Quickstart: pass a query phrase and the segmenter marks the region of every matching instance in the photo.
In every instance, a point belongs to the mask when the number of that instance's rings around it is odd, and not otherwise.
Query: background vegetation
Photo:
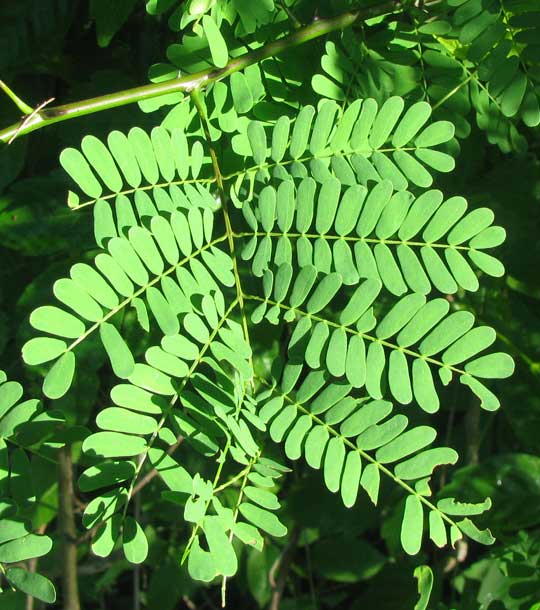
[[[230,608],[330,609],[335,607],[396,609],[428,607],[417,589],[430,590],[428,565],[435,575],[429,608],[534,610],[540,608],[540,497],[539,298],[540,161],[539,157],[540,15],[536,0],[423,0],[386,4],[373,19],[356,19],[241,72],[201,91],[210,132],[203,135],[195,98],[182,91],[47,126],[0,147],[0,361],[8,379],[22,382],[26,398],[41,397],[44,367],[26,366],[21,358],[22,345],[36,333],[28,323],[30,312],[51,302],[51,286],[77,262],[92,260],[96,253],[92,206],[81,206],[80,190],[59,165],[59,154],[89,134],[105,141],[109,132],[139,127],[148,131],[159,125],[213,141],[232,174],[235,153],[249,157],[248,119],[272,125],[282,113],[295,117],[300,106],[331,98],[344,108],[357,99],[373,98],[381,105],[391,96],[402,96],[408,105],[423,99],[434,108],[434,119],[452,121],[456,136],[443,149],[456,158],[452,173],[432,172],[444,196],[465,195],[472,210],[487,205],[508,234],[497,254],[507,271],[482,274],[478,291],[448,290],[451,309],[474,312],[477,322],[495,327],[500,348],[512,355],[517,367],[512,379],[491,384],[503,408],[490,413],[482,411],[477,398],[456,379],[440,392],[441,409],[429,418],[441,444],[457,449],[461,459],[453,466],[439,468],[430,483],[436,495],[471,502],[493,501],[491,509],[475,520],[480,528],[489,527],[497,542],[487,547],[465,538],[440,550],[426,539],[418,555],[406,555],[399,540],[404,498],[399,488],[382,485],[377,508],[363,494],[353,508],[344,508],[341,497],[328,491],[321,475],[300,461],[288,460],[273,442],[268,455],[292,469],[275,484],[281,504],[279,518],[288,528],[287,537],[267,537],[262,552],[247,546],[240,550],[238,574],[227,582],[227,602]],[[377,3],[342,0],[231,1],[123,0],[16,0],[0,5],[0,78],[32,107],[54,97],[53,106],[172,78],[217,66],[305,26]],[[108,403],[115,376],[98,338],[89,338],[78,352],[78,374],[69,393],[57,400],[43,398],[44,413],[36,426],[17,431],[4,422],[0,432],[10,449],[9,494],[35,533],[51,537],[53,545],[33,539],[35,550],[14,563],[53,580],[59,592],[55,607],[69,610],[123,608],[158,610],[217,608],[221,603],[221,584],[194,581],[180,562],[191,530],[182,518],[183,508],[161,497],[163,486],[151,466],[142,472],[132,506],[148,540],[148,559],[141,565],[129,562],[119,546],[105,559],[92,550],[96,530],[85,528],[81,517],[95,493],[71,485],[91,463],[81,452],[83,440],[96,429],[96,416]],[[289,337],[268,323],[252,328],[255,370],[266,373]],[[14,571],[11,585],[3,579],[0,610],[38,609],[44,602],[24,596],[25,586]],[[137,356],[153,343],[132,313],[123,319],[123,335]],[[170,451],[192,472],[211,477],[207,458],[171,443]],[[6,96],[0,100],[0,127],[20,121],[21,110]],[[0,502],[0,540],[10,540],[12,523],[7,500]],[[198,26],[205,11],[221,26],[222,38]],[[50,603],[55,597],[44,580],[27,590]],[[5,404],[18,393],[18,386],[0,387]],[[203,165],[211,166],[208,151]]]

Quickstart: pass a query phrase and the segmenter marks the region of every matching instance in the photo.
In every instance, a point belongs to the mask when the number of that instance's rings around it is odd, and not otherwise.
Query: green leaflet
[[[443,463],[448,463],[453,464],[458,460],[458,455],[453,449],[445,448],[434,448],[425,452],[397,465],[394,471],[397,476],[402,479],[415,479],[431,475],[435,467]]]
[[[100,304],[109,309],[114,309],[119,303],[118,297],[101,275],[94,270],[91,266],[78,263],[71,268],[70,273],[71,277],[76,285],[85,290]]]
[[[111,407],[103,410],[99,413],[96,419],[96,423],[101,429],[120,432],[125,432],[129,434],[136,434],[147,435],[157,431],[157,422],[151,417],[142,415],[126,409]]]
[[[423,509],[420,500],[415,496],[408,496],[405,502],[405,506],[401,529],[401,543],[405,551],[411,555],[416,555],[419,551],[421,547],[423,524]]]
[[[171,457],[162,450],[157,448],[153,448],[149,450],[149,457],[152,463],[168,487],[173,491],[189,493],[192,488],[192,478],[186,470]]]
[[[286,528],[277,518],[274,514],[269,512],[250,503],[242,503],[239,507],[240,512],[245,518],[263,531],[273,536],[279,537],[284,536],[287,532]]]
[[[113,370],[116,375],[121,378],[127,378],[133,373],[135,362],[132,354],[127,345],[118,331],[114,326],[108,323],[103,323],[100,327],[100,336],[105,349],[110,359]]]
[[[230,82],[231,92],[233,99],[235,109],[239,114],[243,114],[249,111],[253,105],[253,96],[247,80],[244,74],[240,72],[236,72],[231,75]]]
[[[160,328],[165,335],[173,335],[177,333],[180,327],[177,316],[169,304],[167,300],[160,291],[153,287],[148,287],[146,295],[148,300],[148,304]]]
[[[101,195],[102,189],[99,183],[95,177],[88,163],[81,153],[75,149],[65,149],[60,156],[60,161],[63,167],[78,185],[84,193],[92,197],[97,198]]]
[[[266,154],[266,135],[263,127],[260,123],[252,122],[249,126],[247,132],[254,160],[256,164],[260,165],[265,162]]]
[[[81,490],[86,492],[91,491],[127,480],[135,474],[135,463],[128,461],[113,461],[109,462],[103,462],[95,466],[89,468],[84,471],[79,478],[78,484]]]
[[[434,579],[432,571],[430,567],[426,565],[416,567],[413,574],[418,581],[418,592],[420,597],[413,610],[427,610],[431,594]]]
[[[120,534],[120,524],[121,526],[119,515],[114,514],[99,527],[96,535],[92,543],[92,549],[93,553],[100,557],[106,557],[113,551]]]
[[[111,391],[111,399],[115,404],[144,413],[160,414],[164,404],[159,398],[148,391],[129,384],[121,384],[114,387]]]
[[[409,430],[377,451],[376,457],[379,462],[386,463],[390,463],[401,459],[417,451],[430,444],[435,439],[435,431],[430,427],[421,426]]]
[[[47,536],[41,536],[33,534],[28,534],[21,538],[6,542],[0,545],[0,562],[5,563],[14,563],[36,557],[40,557],[48,553],[52,547],[52,540]]]
[[[215,21],[209,15],[204,15],[202,19],[202,26],[209,45],[214,64],[218,67],[223,67],[227,64],[228,58],[228,50],[224,39]]]
[[[343,502],[346,507],[350,507],[355,504],[360,483],[360,477],[362,468],[360,455],[356,452],[352,452],[347,455],[342,475],[341,490],[341,494]]]
[[[27,364],[32,365],[41,364],[57,358],[65,351],[67,345],[64,341],[57,339],[44,337],[32,339],[26,344],[23,350],[23,356]]]
[[[138,564],[143,562],[146,558],[148,551],[148,543],[144,532],[139,524],[132,517],[127,517],[124,523],[122,537],[123,550],[126,558],[130,563]]]
[[[6,577],[9,583],[16,589],[22,592],[46,603],[54,603],[56,600],[56,592],[53,584],[48,579],[41,575],[31,572],[19,567],[11,567],[6,572]]]
[[[245,495],[251,500],[255,502],[262,507],[267,509],[274,510],[278,509],[280,505],[275,495],[263,489],[261,489],[251,486],[247,486],[244,490]]]
[[[49,371],[43,383],[43,393],[49,398],[54,400],[63,397],[70,387],[75,373],[75,355],[71,352],[67,352],[60,357]]]
[[[323,278],[322,280],[315,289],[307,304],[307,311],[310,313],[316,313],[323,309],[335,295],[341,286],[342,280],[338,274],[332,274]]]
[[[219,517],[208,516],[204,518],[203,528],[208,545],[210,553],[213,556],[217,571],[225,576],[233,576],[237,570],[237,559],[231,543],[228,538]]]
[[[5,519],[3,521],[3,528],[2,533],[0,536],[0,544],[8,541],[17,539],[22,537],[29,533],[27,526],[22,522]]]
[[[468,516],[481,514],[491,507],[491,501],[488,497],[483,503],[474,504],[457,502],[454,498],[446,498],[441,500],[437,503],[437,507],[444,511],[448,514],[453,515]]]
[[[30,323],[35,329],[66,338],[76,338],[83,334],[85,330],[84,323],[71,314],[60,309],[49,306],[43,306],[33,311],[30,318]]]
[[[209,582],[214,579],[218,572],[213,558],[211,554],[203,550],[200,545],[199,538],[196,537],[191,549],[189,556],[188,566],[188,570],[192,578],[205,582]]]
[[[444,547],[447,543],[447,534],[445,524],[440,512],[436,511],[430,511],[429,516],[429,532],[431,540],[440,548]]]
[[[142,438],[129,436],[118,432],[99,432],[92,435],[86,439],[83,445],[83,449],[86,453],[104,458],[125,457],[136,456],[145,450],[146,446],[146,442]]]
[[[391,403],[383,401],[374,401],[367,404],[350,416],[346,421],[341,424],[340,430],[343,435],[348,437],[358,435],[370,428],[389,415],[392,409]]]

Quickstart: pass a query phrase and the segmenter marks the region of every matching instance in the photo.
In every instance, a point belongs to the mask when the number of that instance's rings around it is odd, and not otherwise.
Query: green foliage
[[[536,610],[539,591],[536,575],[539,557],[539,545],[538,532],[534,530],[529,533],[522,530],[505,545],[496,549],[486,558],[472,564],[457,580],[456,587],[462,591],[467,591],[466,596],[472,600],[476,593],[476,600],[472,603],[477,603],[479,608],[486,608],[494,602],[500,606],[511,610],[526,607]]]
[[[321,63],[322,73],[315,75],[312,82],[314,90],[323,96],[349,103],[360,97],[372,96],[383,101],[392,93],[427,101],[436,108],[439,114],[455,122],[458,138],[467,137],[471,131],[469,113],[474,109],[478,126],[487,132],[488,141],[505,151],[526,149],[527,143],[517,127],[520,120],[530,128],[540,123],[540,109],[538,97],[538,7],[536,2],[509,1],[449,0],[436,4],[428,10],[411,11],[411,23],[388,22],[384,31],[376,24],[355,35],[346,30],[338,44],[333,41],[328,42]]]
[[[22,604],[24,594],[54,605],[57,592],[46,575],[58,577],[59,546],[73,544],[92,577],[79,575],[85,608],[103,607],[112,590],[118,607],[131,603],[123,582],[133,572],[137,607],[173,609],[200,596],[209,607],[218,582],[222,604],[250,594],[260,607],[278,608],[283,593],[295,590],[294,608],[447,608],[536,608],[538,457],[525,454],[538,431],[534,390],[540,368],[536,276],[520,267],[524,258],[536,270],[535,216],[529,203],[540,182],[527,187],[526,176],[539,176],[535,128],[540,124],[538,56],[539,7],[529,0],[448,0],[399,6],[330,1],[156,0],[110,3],[92,0],[85,7],[105,57],[121,56],[135,23],[157,30],[160,45],[147,53],[150,80],[164,93],[153,98],[144,87],[107,98],[111,107],[138,101],[126,125],[96,124],[54,143],[64,174],[36,177],[29,171],[10,188],[32,150],[5,148],[10,159],[0,176],[0,248],[15,262],[5,266],[0,308],[0,349],[11,376],[26,375],[28,388],[44,398],[22,401],[23,387],[0,372],[0,571],[11,591],[2,594],[0,602]],[[59,450],[74,463],[75,496],[60,471],[60,491],[55,472]],[[527,396],[533,414],[524,424],[513,414],[517,396]],[[77,505],[82,533],[66,535],[65,515]],[[515,258],[514,215],[521,218],[520,246],[531,250]],[[20,263],[26,271],[22,283],[6,289]],[[38,118],[63,122],[70,114],[51,110]],[[58,507],[59,493],[69,493],[68,507]],[[492,188],[488,171],[499,173],[500,185]],[[469,551],[464,570],[452,571]],[[58,211],[67,190],[67,210]]]
[[[501,352],[479,355],[496,340],[490,327],[474,327],[473,313],[450,310],[448,300],[427,298],[434,288],[443,293],[479,289],[475,274],[458,248],[483,270],[496,276],[503,273],[499,261],[481,251],[505,239],[502,229],[490,226],[494,215],[484,208],[464,216],[466,202],[459,197],[445,201],[439,191],[428,191],[414,202],[407,181],[428,188],[433,178],[403,147],[425,162],[431,152],[453,162],[445,153],[430,150],[453,136],[453,126],[443,121],[425,126],[431,111],[423,102],[404,112],[404,100],[393,96],[378,110],[375,100],[360,101],[341,116],[335,103],[323,102],[315,119],[314,107],[302,107],[290,128],[289,119],[279,119],[270,136],[258,121],[248,124],[247,137],[253,163],[236,178],[234,200],[240,202],[246,223],[215,236],[213,216],[222,210],[212,196],[214,181],[200,177],[205,148],[178,131],[155,128],[150,136],[136,127],[127,136],[113,131],[105,145],[94,137],[85,137],[79,150],[64,149],[60,161],[83,194],[98,199],[93,210],[97,242],[103,249],[90,265],[76,262],[67,278],[56,281],[53,291],[61,305],[36,309],[29,322],[42,333],[23,346],[23,357],[28,366],[54,362],[44,378],[43,393],[51,399],[59,399],[71,388],[77,349],[92,333],[98,332],[114,373],[122,382],[110,391],[114,407],[102,408],[95,421],[101,431],[86,437],[82,449],[94,465],[82,475],[86,489],[107,488],[84,509],[83,524],[88,528],[100,527],[91,548],[100,557],[111,553],[120,539],[127,559],[136,564],[145,559],[148,547],[143,529],[127,512],[137,474],[147,457],[154,465],[166,458],[176,475],[165,498],[176,503],[185,494],[184,520],[195,525],[185,553],[191,577],[204,581],[235,575],[238,563],[231,542],[235,539],[262,548],[261,532],[280,537],[288,531],[271,511],[280,505],[269,489],[281,472],[260,456],[265,430],[274,442],[285,441],[285,455],[323,469],[326,486],[341,495],[346,506],[354,506],[360,485],[377,504],[381,472],[409,493],[404,506],[401,541],[406,553],[419,553],[427,511],[430,537],[441,547],[466,535],[490,545],[491,534],[477,530],[467,516],[486,509],[443,500],[433,505],[427,483],[437,465],[455,463],[459,455],[450,448],[429,448],[437,433],[431,426],[411,427],[384,396],[406,405],[414,399],[427,414],[438,410],[440,403],[431,368],[436,368],[445,385],[455,374],[480,397],[484,409],[498,409],[499,401],[478,378],[506,377],[513,372],[513,359]],[[231,318],[237,308],[245,317],[244,302],[259,303],[251,315],[252,323],[284,321],[292,326],[287,362],[273,394],[253,394],[252,350],[248,330]],[[242,483],[234,508],[222,503],[217,482],[192,475],[163,451],[180,437],[208,457],[220,452],[239,464]],[[134,307],[142,329],[162,339],[145,350],[143,362],[138,362],[118,328],[127,308]],[[261,278],[264,298],[245,290],[234,258],[235,244],[249,238],[242,258],[253,258],[252,273]],[[397,232],[407,253],[397,265],[388,244]],[[384,286],[389,295],[402,296],[391,308],[376,302]],[[435,250],[440,246],[446,248],[448,269]],[[420,247],[425,272],[412,248]],[[250,196],[245,200],[244,181],[250,182]],[[411,241],[421,229],[424,242]],[[445,245],[434,241],[449,233]],[[252,473],[260,475],[246,487]],[[303,373],[303,361],[313,371]]]
[[[540,25],[538,19],[537,6],[532,2],[494,2],[484,7],[481,3],[470,0],[449,3],[455,8],[452,18],[453,27],[460,28],[459,40],[463,45],[468,45],[467,58],[478,64],[478,73],[481,80],[487,84],[487,89],[481,96],[483,104],[489,103],[488,96],[496,103],[504,116],[510,117],[519,116],[527,126],[532,127],[540,124],[540,108],[537,91],[538,85],[538,75],[534,69],[528,70],[528,63],[534,64],[539,61],[537,43]],[[503,24],[503,20],[508,20],[508,30]]]
[[[35,447],[46,450],[55,445],[54,437],[62,420],[61,415],[52,411],[44,412],[38,400],[26,400],[21,402],[23,388],[18,382],[8,381],[4,371],[0,371],[0,495],[2,499],[0,503],[0,569],[12,587],[48,603],[54,603],[56,596],[54,586],[48,579],[41,575],[16,566],[4,568],[5,564],[13,564],[45,555],[51,551],[52,540],[49,536],[35,534],[31,521],[35,512],[36,500],[32,486],[32,472],[29,456],[25,449],[31,447],[30,451],[35,451]]]

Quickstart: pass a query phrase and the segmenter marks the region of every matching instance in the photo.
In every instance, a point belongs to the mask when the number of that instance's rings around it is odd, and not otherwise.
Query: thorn
[[[27,115],[22,121],[13,135],[7,143],[9,145],[16,139],[18,135],[30,122],[43,108],[52,102],[56,98],[50,98],[45,101],[38,106]]]

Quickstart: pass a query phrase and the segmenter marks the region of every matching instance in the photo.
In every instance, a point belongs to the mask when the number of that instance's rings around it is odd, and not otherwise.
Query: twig
[[[310,594],[312,602],[313,610],[317,610],[318,606],[317,597],[313,575],[310,545],[308,541],[305,546],[306,559],[306,563],[308,574],[308,578]]]
[[[196,605],[187,595],[183,595],[182,600],[189,610],[197,610],[197,606]]]
[[[153,468],[137,483],[133,489],[131,497],[133,498],[136,495],[160,473],[157,469]],[[181,435],[174,444],[168,447],[166,453],[171,456],[182,443],[184,439]]]
[[[268,610],[279,610],[280,605],[287,578],[292,561],[293,554],[296,548],[300,532],[299,528],[295,527],[292,532],[289,540],[287,544],[284,548],[281,554],[276,560],[270,569],[268,577],[272,590],[272,595]]]
[[[62,542],[62,567],[63,589],[63,610],[80,610],[77,571],[77,536],[74,513],[73,470],[70,445],[67,445],[59,450],[58,457],[59,481],[59,501],[58,516],[59,526]]]

